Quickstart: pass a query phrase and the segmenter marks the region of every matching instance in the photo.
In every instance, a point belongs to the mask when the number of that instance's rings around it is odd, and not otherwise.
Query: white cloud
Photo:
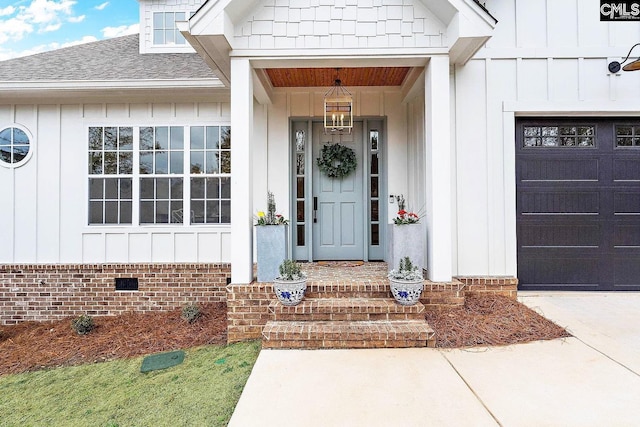
[[[40,29],[39,32],[42,33],[57,31],[63,25],[59,22],[45,26],[45,27]]]
[[[78,45],[97,41],[98,40],[96,37],[92,36],[84,36],[82,39],[65,43],[61,44],[53,43],[51,45],[54,49],[61,48],[69,47]],[[58,45],[54,48],[53,45]]]
[[[68,18],[68,22],[73,23],[78,23],[84,21],[84,20],[86,17],[86,15],[79,15],[81,16],[70,17]]]
[[[97,10],[104,10],[109,4],[109,2],[108,1],[94,7]]]
[[[21,57],[27,56],[48,51],[82,44],[97,41],[98,39],[93,36],[83,36],[81,39],[64,43],[51,42],[53,43],[39,45],[23,51],[16,51],[8,49],[4,49],[0,48],[0,61]]]
[[[106,27],[101,30],[102,33],[105,38],[110,38],[139,33],[139,24],[137,23],[129,26],[125,25],[117,27]]]
[[[15,17],[4,21],[0,21],[0,44],[4,43],[10,40],[19,40],[23,38],[26,34],[33,32],[33,26],[21,19]]]
[[[46,51],[50,49],[47,45],[39,45],[23,51],[16,51],[9,49],[0,49],[0,61],[20,57],[27,56],[39,53]]]
[[[8,6],[4,8],[0,8],[0,16],[7,16],[12,14],[16,11],[15,7],[11,6]]]
[[[73,7],[77,2],[73,0],[31,0],[27,6],[21,5],[16,8],[14,6],[10,6],[0,9],[0,16],[16,15],[6,21],[0,20],[0,44],[4,43],[10,40],[16,41],[20,40],[32,32],[37,28],[38,32],[49,32],[58,30],[63,23],[63,18],[74,19],[79,19],[73,16]]]
[[[56,22],[60,19],[60,15],[72,15],[72,8],[76,3],[76,1],[70,0],[62,0],[58,1],[52,0],[32,0],[31,4],[27,7],[20,6],[20,14],[23,15],[25,19],[37,24],[42,24],[47,25]]]

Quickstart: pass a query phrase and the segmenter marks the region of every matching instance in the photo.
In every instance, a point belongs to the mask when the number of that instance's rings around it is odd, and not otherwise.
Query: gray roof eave
[[[58,89],[67,90],[78,90],[85,91],[90,90],[119,89],[159,89],[182,88],[225,88],[225,85],[217,78],[209,79],[186,79],[182,80],[168,79],[160,80],[156,79],[152,80],[64,80],[40,80],[18,81],[0,81],[0,90],[54,90]]]

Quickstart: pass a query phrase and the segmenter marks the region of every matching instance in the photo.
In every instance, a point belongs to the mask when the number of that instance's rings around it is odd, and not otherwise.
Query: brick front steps
[[[415,345],[429,345],[432,332],[428,332],[425,341],[421,335],[414,339],[396,333],[425,320],[424,311],[463,305],[466,294],[482,292],[499,293],[515,298],[517,291],[517,279],[513,277],[456,277],[451,282],[441,283],[425,280],[425,287],[420,299],[421,304],[409,308],[398,306],[391,297],[387,275],[387,264],[382,262],[368,262],[358,266],[327,267],[317,263],[302,263],[301,267],[308,277],[308,285],[304,301],[295,308],[284,307],[277,302],[271,283],[253,282],[249,284],[232,284],[227,286],[228,343],[262,338],[264,348],[340,348],[379,347],[403,347]],[[344,338],[364,330],[374,330],[362,341]],[[292,326],[291,332],[287,332],[287,326]],[[398,322],[410,322],[403,326]],[[340,337],[336,343],[335,336]]]
[[[413,306],[402,306],[388,298],[325,298],[305,299],[299,305],[291,307],[285,306],[276,301],[271,301],[269,309],[276,321],[377,321],[381,320],[390,321],[423,320],[425,307],[421,303]]]
[[[329,348],[394,348],[435,346],[434,332],[426,322],[423,303],[418,303],[413,306],[400,306],[390,296],[389,283],[384,279],[367,281],[362,278],[351,281],[310,281],[304,300],[297,306],[287,307],[274,300],[269,303],[270,319],[262,330],[263,348],[302,348],[306,349]]]
[[[307,349],[330,348],[394,348],[435,346],[434,332],[425,321],[413,320],[411,321],[268,321],[263,330],[263,348],[299,348]]]

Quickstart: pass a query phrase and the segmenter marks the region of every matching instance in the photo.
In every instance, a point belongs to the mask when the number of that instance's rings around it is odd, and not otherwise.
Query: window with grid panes
[[[523,130],[524,136],[523,140],[525,148],[543,148],[560,147],[591,148],[595,147],[595,126],[585,125],[565,125],[561,126],[524,126]]]
[[[26,162],[28,159],[31,152],[31,139],[27,133],[27,131],[15,126],[0,129],[0,165],[7,167],[17,167]]]
[[[231,156],[230,126],[209,126],[103,127],[89,127],[88,143],[89,185],[89,224],[230,224],[231,192],[230,188]],[[138,218],[132,218],[133,202],[139,205]],[[139,137],[134,145],[134,135]],[[134,154],[137,164],[134,168]],[[132,185],[135,180],[139,185]]]
[[[640,125],[615,125],[616,139],[616,147],[640,147]]]
[[[185,21],[186,13],[184,12],[153,12],[153,45],[186,45],[186,40],[176,27],[176,22],[181,21]]]
[[[201,224],[207,224],[230,223],[231,193],[231,184],[230,180],[231,168],[231,141],[230,126],[193,126],[190,131],[191,212],[192,223]]]
[[[305,130],[297,130],[295,134],[295,160],[296,192],[296,246],[305,246],[306,243],[305,228],[306,221],[305,216],[305,160],[305,152],[307,139]]]
[[[371,208],[370,217],[371,224],[370,231],[370,241],[372,246],[378,246],[380,242],[380,179],[379,156],[380,152],[379,141],[379,134],[378,130],[373,129],[369,131],[370,156],[371,154],[370,165],[370,210]]]
[[[90,127],[88,132],[89,158],[89,224],[132,224],[132,185],[133,163],[133,127]]]
[[[183,223],[183,190],[184,152],[184,126],[159,126],[157,127],[141,127],[139,133],[140,160],[139,164],[140,178],[140,224],[154,224]]]

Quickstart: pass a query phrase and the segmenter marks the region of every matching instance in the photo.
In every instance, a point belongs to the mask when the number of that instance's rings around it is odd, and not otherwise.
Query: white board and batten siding
[[[228,102],[185,102],[181,103],[148,103],[33,105],[0,105],[0,122],[4,127],[16,123],[29,130],[33,137],[32,156],[28,162],[17,168],[0,167],[0,180],[3,184],[3,194],[0,206],[0,221],[2,228],[0,250],[0,263],[103,263],[138,262],[228,262],[231,240],[229,225],[148,225],[132,226],[88,225],[88,126],[150,126],[229,125],[230,107]]]
[[[455,221],[457,228],[455,262],[458,275],[516,275],[515,146],[514,116],[519,115],[592,115],[639,115],[640,86],[637,73],[608,74],[607,63],[625,57],[630,47],[640,40],[640,22],[599,22],[599,0],[545,0],[509,1],[487,0],[486,7],[498,21],[492,37],[471,61],[455,70],[455,106],[456,198]]]

